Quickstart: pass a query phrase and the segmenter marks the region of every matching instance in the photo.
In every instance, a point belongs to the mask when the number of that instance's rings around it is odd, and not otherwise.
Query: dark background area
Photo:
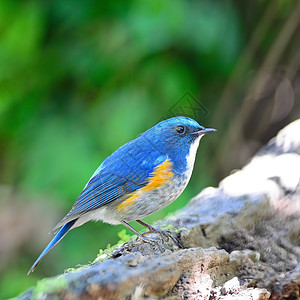
[[[168,0],[136,1],[17,1],[1,0],[0,8],[0,298],[14,296],[35,283],[38,279],[60,273],[67,268],[93,261],[100,249],[117,242],[122,226],[113,226],[101,223],[89,223],[69,233],[50,253],[33,274],[26,276],[28,269],[52,237],[47,234],[69,210],[89,178],[101,162],[113,151],[162,119],[176,115],[184,115],[194,118],[202,125],[216,128],[218,132],[204,138],[201,142],[191,182],[178,201],[144,220],[151,223],[173,213],[208,185],[215,185],[233,170],[242,167],[253,154],[285,125],[299,117],[300,57],[300,5],[298,0],[252,1],[186,1]]]

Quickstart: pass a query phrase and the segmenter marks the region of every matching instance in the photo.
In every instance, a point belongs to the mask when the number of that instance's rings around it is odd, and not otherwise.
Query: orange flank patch
[[[172,163],[170,159],[166,159],[161,165],[158,165],[150,175],[149,182],[146,186],[142,188],[142,192],[146,192],[157,188],[164,184],[165,182],[173,176],[173,174],[171,170],[172,168]]]
[[[132,196],[127,199],[118,205],[117,208],[118,211],[124,212],[126,208],[134,204],[136,198],[138,197],[139,193],[136,192],[131,194]]]
[[[150,175],[148,184],[138,191],[131,194],[131,196],[127,199],[118,205],[117,208],[118,211],[124,212],[127,207],[129,207],[134,204],[135,201],[137,197],[141,194],[155,189],[161,186],[167,182],[173,175],[172,168],[172,163],[170,159],[166,159],[161,165],[158,165]]]

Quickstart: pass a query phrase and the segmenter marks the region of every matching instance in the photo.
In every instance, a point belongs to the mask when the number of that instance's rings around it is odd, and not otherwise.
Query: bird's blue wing
[[[72,214],[78,214],[94,209],[98,208],[124,195],[132,192],[140,188],[144,185],[144,181],[134,182],[134,178],[130,178],[109,172],[110,173],[105,173],[105,171],[99,173],[91,179],[86,187],[82,192],[72,208]]]
[[[131,193],[141,188],[147,184],[149,178],[155,167],[167,159],[167,155],[163,155],[156,149],[154,149],[150,142],[139,137],[135,140],[128,143],[118,149],[110,156],[106,159],[93,175],[87,184],[70,211],[55,227],[52,231],[55,231],[68,222],[80,217],[87,212],[101,207],[123,196]]]

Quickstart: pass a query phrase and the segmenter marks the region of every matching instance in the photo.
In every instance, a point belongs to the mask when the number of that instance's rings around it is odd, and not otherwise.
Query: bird
[[[48,252],[71,230],[91,220],[100,221],[114,225],[122,224],[134,233],[144,242],[155,244],[151,239],[140,233],[131,226],[129,222],[136,221],[152,232],[165,233],[141,221],[143,218],[163,208],[176,200],[188,184],[193,170],[196,154],[200,140],[204,135],[216,131],[216,129],[203,127],[193,119],[183,116],[176,116],[160,122],[116,150],[101,163],[89,180],[69,212],[53,229],[54,237],[36,260],[28,272],[28,276],[33,271]]]

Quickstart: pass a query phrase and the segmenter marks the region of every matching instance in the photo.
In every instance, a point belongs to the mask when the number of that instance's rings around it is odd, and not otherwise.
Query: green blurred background
[[[202,125],[217,128],[218,132],[205,138],[201,143],[190,185],[176,202],[145,220],[151,223],[162,218],[183,206],[206,186],[215,185],[233,169],[242,167],[258,148],[276,134],[280,128],[299,117],[300,63],[300,41],[299,26],[300,5],[298,0],[192,1],[166,0],[139,1],[135,0],[121,1],[18,1],[0,0],[0,298],[15,296],[35,283],[38,279],[63,272],[66,268],[87,263],[95,258],[99,250],[118,241],[118,233],[124,227],[95,223],[89,223],[69,233],[58,246],[54,248],[33,274],[26,276],[28,269],[52,237],[47,234],[69,210],[94,170],[114,150],[163,118],[175,115],[185,115],[195,118]]]

